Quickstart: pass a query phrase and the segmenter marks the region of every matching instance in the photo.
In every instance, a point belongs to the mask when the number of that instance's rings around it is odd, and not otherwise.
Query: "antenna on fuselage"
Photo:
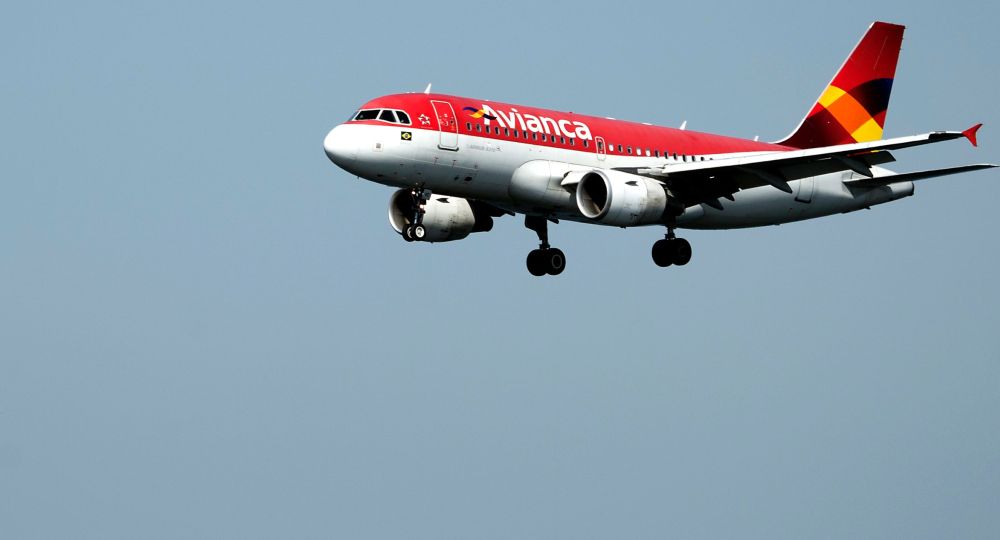
[[[686,130],[687,122],[688,121],[684,120],[681,125],[679,129],[682,130]]]
[[[428,84],[423,92],[425,94],[429,94],[431,90],[432,84],[433,83],[428,83]]]

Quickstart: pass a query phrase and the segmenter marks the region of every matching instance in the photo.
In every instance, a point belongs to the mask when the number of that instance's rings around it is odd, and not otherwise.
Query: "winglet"
[[[971,143],[974,147],[978,147],[977,138],[977,131],[981,128],[983,124],[979,123],[962,132],[962,135],[966,137]]]

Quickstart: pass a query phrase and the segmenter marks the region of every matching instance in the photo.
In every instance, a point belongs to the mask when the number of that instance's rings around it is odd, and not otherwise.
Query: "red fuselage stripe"
[[[398,126],[402,129],[420,129],[438,131],[442,122],[455,121],[459,134],[557,148],[590,152],[597,152],[596,138],[603,138],[608,155],[633,156],[668,152],[672,155],[702,156],[746,152],[770,152],[793,150],[788,147],[744,139],[618,120],[447,95],[422,94],[398,94],[379,97],[364,104],[361,109],[397,109],[406,111],[411,120],[411,126]],[[454,110],[454,118],[439,118],[431,104],[431,100],[449,102]],[[374,120],[351,122],[378,125],[394,125]],[[484,109],[489,109],[496,114],[483,113]]]

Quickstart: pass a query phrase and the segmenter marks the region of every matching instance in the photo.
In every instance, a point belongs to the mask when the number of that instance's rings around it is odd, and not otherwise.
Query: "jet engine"
[[[666,191],[662,185],[653,180],[640,176],[613,170],[597,169],[591,171],[571,173],[580,176],[576,187],[575,198],[578,209],[582,215],[603,224],[623,227],[658,223],[662,222],[664,213],[668,202]]]
[[[423,229],[416,239],[429,242],[443,242],[463,239],[473,232],[485,232],[491,230],[493,225],[492,217],[485,211],[477,209],[475,203],[463,198],[447,196],[431,196],[424,205],[424,214],[421,223]],[[410,189],[400,189],[391,196],[388,212],[390,224],[396,232],[404,235],[416,215],[417,203]]]

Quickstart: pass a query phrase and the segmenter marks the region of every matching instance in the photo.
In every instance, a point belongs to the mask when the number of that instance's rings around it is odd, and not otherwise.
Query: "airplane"
[[[913,195],[914,181],[995,167],[990,162],[895,174],[881,166],[896,160],[890,151],[963,138],[976,147],[980,123],[962,131],[940,131],[882,140],[882,135],[904,29],[902,25],[874,21],[799,125],[784,139],[771,143],[691,131],[684,125],[679,129],[434,93],[429,84],[424,92],[389,95],[371,100],[326,135],[323,143],[326,155],[336,165],[357,177],[399,189],[389,198],[389,224],[405,241],[444,242],[491,230],[495,218],[522,213],[525,226],[537,234],[540,246],[527,254],[526,267],[533,276],[558,275],[566,268],[566,254],[549,244],[548,224],[566,220],[618,227],[665,226],[665,237],[652,244],[652,260],[660,267],[687,265],[693,253],[689,242],[676,236],[675,229],[724,229],[767,226],[856,211]]]

